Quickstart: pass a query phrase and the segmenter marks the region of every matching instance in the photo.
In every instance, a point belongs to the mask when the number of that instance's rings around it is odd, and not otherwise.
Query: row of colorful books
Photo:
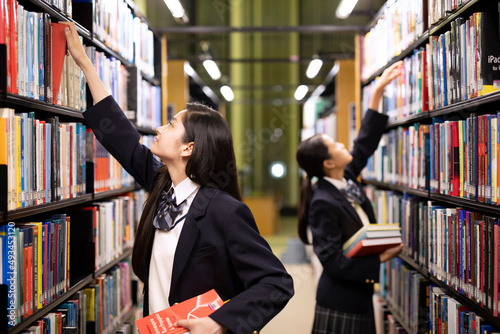
[[[122,109],[123,110],[128,110],[128,89],[127,85],[128,79],[128,72],[124,65],[120,61],[113,57],[108,57],[105,53],[97,51],[94,46],[86,46],[85,49],[88,57],[91,61],[98,74],[99,77],[105,86],[107,90],[113,97]]]
[[[381,265],[379,293],[391,307],[392,312],[397,312],[397,318],[413,333],[495,333],[499,330],[490,325],[480,316],[466,307],[450,296],[441,288],[435,285],[401,259],[397,258]]]
[[[428,111],[429,107],[428,102],[428,86],[427,74],[426,49],[415,49],[413,55],[404,59],[404,66],[402,67],[401,74],[386,87],[384,93],[379,110],[384,111],[389,117],[392,120],[405,116],[417,114]],[[371,96],[376,85],[376,81],[372,81],[371,83],[363,88],[363,101],[362,99],[363,110],[367,110]]]
[[[84,102],[86,98],[84,94],[85,81],[82,71],[75,63],[71,57],[65,57],[66,51],[66,38],[64,32],[65,25],[51,22],[49,14],[28,11],[15,0],[1,0],[0,5],[0,12],[2,19],[0,38],[0,44],[5,44],[7,48],[7,91],[13,93],[54,104],[63,105],[79,110],[83,110],[85,106]]]
[[[125,333],[131,333],[134,327],[130,325],[120,325],[125,315],[132,310],[131,285],[130,287],[131,265],[127,260],[113,267],[106,273],[96,278],[92,283],[76,293],[65,302],[57,306],[54,310],[32,324],[22,333],[39,334],[47,333],[62,334],[103,334],[121,331]]]
[[[126,250],[131,249],[138,221],[146,196],[145,190],[141,190],[103,202],[84,207],[69,209],[63,214],[57,214],[37,222],[24,223],[12,222],[2,226],[0,230],[0,252],[3,259],[0,272],[1,283],[9,286],[9,319],[14,325],[58,298],[72,286],[121,256]],[[127,279],[128,286],[131,279]]]
[[[488,94],[500,90],[500,75],[498,55],[500,51],[499,36],[499,9],[497,5],[490,11],[478,12],[466,19],[460,17],[451,22],[451,30],[437,36],[430,36],[428,45],[419,49],[415,49],[413,55],[404,59],[403,73],[399,78],[391,83],[385,91],[380,108],[393,120],[446,106]],[[370,97],[375,83],[363,87],[363,109],[367,109]]]
[[[162,120],[161,90],[161,86],[155,86],[145,80],[141,80],[139,89],[137,91],[137,110],[135,123],[139,126],[151,129],[155,129],[163,125]]]
[[[468,3],[471,0],[428,0],[429,24],[435,24],[448,16],[452,12],[458,9],[462,6]]]
[[[108,201],[98,202],[88,206],[67,211],[72,215],[74,223],[86,224],[90,224],[92,231],[93,240],[92,241],[95,247],[95,264],[94,268],[96,271],[118,258],[127,250],[132,248],[136,230],[142,208],[147,196],[145,190],[140,190],[115,198]]]
[[[154,78],[154,35],[147,23],[142,20],[139,16],[135,16],[125,0],[94,0],[95,15],[93,17],[93,30],[98,39],[102,41],[113,50],[118,52],[131,63],[135,63],[137,67],[149,76]]]
[[[500,281],[499,272],[498,256],[500,249],[498,242],[499,232],[499,218],[459,208],[446,207],[405,194],[386,193],[387,198],[393,198],[388,202],[393,206],[388,209],[399,212],[404,248],[403,253],[412,258],[437,278],[475,302],[493,315],[497,317],[500,308],[498,294]],[[374,198],[385,196],[378,191],[374,191]],[[386,210],[386,208],[377,206],[375,210]]]
[[[70,217],[63,214],[57,214],[40,222],[26,223],[9,223],[1,227],[0,235],[2,258],[2,284],[7,284],[9,289],[8,300],[8,309],[9,323],[16,323],[32,314],[60,296],[69,289],[70,285]]]
[[[14,109],[2,108],[0,112],[0,142],[3,158],[1,164],[8,164],[8,175],[7,179],[8,201],[7,205],[9,210],[75,197],[86,192],[86,177],[85,126],[77,122],[65,123],[59,122],[58,116],[45,119],[36,119],[34,112],[15,114]]]
[[[415,124],[409,127],[399,127],[385,134],[375,154],[369,161],[366,169],[363,173],[364,177],[413,188],[429,189],[433,192],[470,199],[492,204],[500,204],[500,196],[498,158],[500,145],[498,132],[500,128],[498,114],[491,114],[481,115],[471,114],[467,119],[456,121],[445,121],[435,117],[432,125],[420,124]]]
[[[393,57],[398,55],[407,48],[427,30],[427,17],[424,9],[426,0],[410,1],[412,0],[393,0],[386,3],[379,19],[361,40],[362,55],[361,60],[361,76],[363,80],[367,79],[380,68],[384,67]]]

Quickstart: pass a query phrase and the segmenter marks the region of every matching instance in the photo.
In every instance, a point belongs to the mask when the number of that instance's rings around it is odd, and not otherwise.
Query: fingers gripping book
[[[216,310],[220,308],[224,303],[213,288],[212,290],[172,306],[164,310],[154,313],[136,321],[137,328],[140,334],[153,334],[166,333],[171,334],[190,333],[187,329],[174,325],[177,321],[187,319],[196,319],[206,317]]]

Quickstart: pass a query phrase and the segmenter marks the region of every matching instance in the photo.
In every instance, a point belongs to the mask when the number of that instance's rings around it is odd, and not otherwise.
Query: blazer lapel
[[[220,190],[213,188],[201,186],[193,201],[186,217],[183,228],[181,232],[175,253],[173,267],[170,296],[172,296],[172,292],[176,291],[175,286],[185,265],[188,260],[193,247],[196,241],[199,230],[198,224],[201,217],[205,215],[208,204],[215,193]]]
[[[343,208],[349,215],[359,226],[360,228],[363,225],[358,215],[352,205],[340,191],[334,186],[329,182],[323,179],[320,179],[321,184],[335,199],[341,203]]]

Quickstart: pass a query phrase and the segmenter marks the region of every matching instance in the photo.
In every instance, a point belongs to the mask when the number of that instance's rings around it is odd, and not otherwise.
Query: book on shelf
[[[166,309],[149,315],[136,321],[137,328],[140,334],[155,333],[164,333],[175,334],[188,333],[188,330],[182,327],[174,326],[179,320],[192,319],[196,319],[209,316],[213,312],[221,307],[224,303],[215,290],[213,289],[204,293],[174,305]]]
[[[402,242],[400,228],[398,224],[370,224],[364,226],[359,230],[348,240],[343,245],[343,254],[348,257],[353,257],[367,255],[378,254],[389,248],[399,245]]]

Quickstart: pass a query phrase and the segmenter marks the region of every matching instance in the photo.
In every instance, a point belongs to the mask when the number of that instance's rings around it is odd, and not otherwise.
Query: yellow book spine
[[[0,165],[8,165],[8,139],[7,122],[7,118],[0,118]]]

